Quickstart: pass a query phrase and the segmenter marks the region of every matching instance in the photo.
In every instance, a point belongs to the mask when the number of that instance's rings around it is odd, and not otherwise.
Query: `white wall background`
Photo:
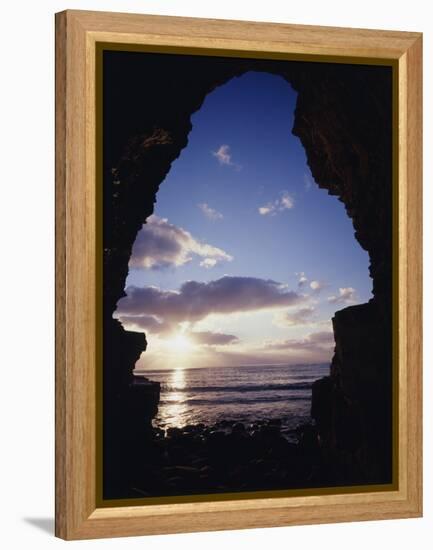
[[[0,390],[0,545],[8,550],[22,547],[50,549],[65,544],[52,535],[54,500],[54,354],[53,350],[54,332],[54,185],[53,181],[54,137],[54,12],[67,8],[279,22],[420,31],[424,32],[425,58],[425,209],[432,205],[432,127],[427,123],[432,121],[432,20],[429,16],[429,2],[420,0],[400,1],[363,0],[359,2],[320,0],[248,2],[244,0],[219,0],[215,3],[190,0],[141,1],[123,0],[82,0],[31,2],[11,0],[2,4],[0,84],[0,149],[2,156],[0,172],[0,249],[1,253],[0,286],[1,381]],[[396,550],[415,546],[420,549],[431,548],[427,533],[433,528],[432,437],[433,410],[431,365],[432,355],[432,293],[427,282],[425,289],[425,516],[421,519],[252,530],[78,542],[68,543],[83,548],[134,548],[161,549],[173,544],[174,548],[195,550],[205,546],[209,550],[231,545],[241,548],[284,547],[311,549],[319,547],[353,550],[385,546]],[[425,281],[432,281],[432,211],[425,215]]]

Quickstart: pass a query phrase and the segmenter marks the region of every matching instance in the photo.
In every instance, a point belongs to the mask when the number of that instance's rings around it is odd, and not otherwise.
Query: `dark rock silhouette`
[[[315,437],[325,458],[320,465],[321,477],[330,485],[341,483],[343,471],[345,483],[389,483],[392,476],[392,198],[392,75],[390,67],[295,62],[119,52],[108,52],[104,58],[104,175],[103,179],[104,317],[104,498],[116,498],[130,482],[131,460],[138,460],[155,452],[151,420],[157,409],[160,387],[134,388],[132,370],[146,343],[143,335],[125,332],[112,317],[117,301],[122,297],[132,245],[141,226],[153,212],[156,194],[172,163],[187,144],[191,116],[201,105],[207,94],[219,85],[250,70],[264,71],[284,77],[298,93],[293,132],[302,141],[315,182],[343,202],[354,227],[357,240],[370,256],[374,298],[367,304],[350,307],[336,313],[333,320],[336,349],[329,377],[314,384],[312,411],[319,433],[304,435],[313,447]],[[143,392],[139,415],[133,414],[128,404],[139,392]],[[207,443],[217,450],[226,436],[214,432]]]
[[[272,491],[298,488],[323,487],[336,484],[344,485],[362,481],[362,474],[343,462],[331,462],[325,448],[319,446],[316,427],[304,424],[292,432],[290,441],[281,433],[279,423],[261,423],[249,428],[240,429],[240,424],[226,420],[213,426],[189,425],[181,429],[177,428],[162,434],[154,430],[153,437],[148,440],[145,453],[137,467],[130,468],[128,482],[118,489],[117,496],[123,498],[138,498],[146,496],[167,496],[268,490]]]

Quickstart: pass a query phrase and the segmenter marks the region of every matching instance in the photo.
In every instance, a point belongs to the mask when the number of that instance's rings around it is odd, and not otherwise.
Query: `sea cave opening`
[[[341,202],[316,185],[310,171],[302,144],[292,133],[297,93],[283,77],[265,72],[248,71],[211,91],[201,107],[192,117],[188,143],[172,166],[157,192],[154,211],[138,233],[132,249],[124,297],[119,300],[115,314],[127,331],[146,333],[147,347],[136,364],[134,374],[160,381],[162,392],[154,425],[163,430],[201,424],[219,427],[240,424],[257,428],[258,424],[277,420],[282,423],[282,432],[290,436],[301,423],[310,422],[311,390],[314,381],[328,375],[335,345],[331,320],[336,310],[371,299],[371,280],[368,272],[369,258],[354,237],[354,230]]]
[[[103,498],[115,498],[288,488],[387,483],[392,479],[392,153],[392,73],[388,67],[111,51],[104,52],[103,323]],[[303,400],[316,425],[298,432],[295,447],[281,433],[281,423],[273,422],[249,434],[240,418],[225,429],[192,428],[188,410],[203,419],[217,401],[224,414],[243,398],[245,409],[274,407],[279,391],[283,408]],[[226,376],[214,381],[187,378],[204,367],[216,373],[223,357],[233,362],[233,356],[247,359],[224,366],[225,372],[287,363],[289,355],[294,367],[324,361],[324,375],[307,388],[286,387],[306,380],[278,380],[263,370],[263,380],[242,380],[229,391]],[[137,384],[138,374],[159,373],[161,383]],[[319,208],[326,203],[326,217]]]

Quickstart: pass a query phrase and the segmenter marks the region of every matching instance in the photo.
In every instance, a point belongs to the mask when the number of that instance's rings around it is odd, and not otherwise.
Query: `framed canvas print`
[[[56,535],[65,539],[74,539],[421,516],[422,506],[421,457],[421,180],[422,36],[414,33],[77,11],[56,14]]]

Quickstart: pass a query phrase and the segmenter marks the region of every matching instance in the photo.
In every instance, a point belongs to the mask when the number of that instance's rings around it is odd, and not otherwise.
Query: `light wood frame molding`
[[[422,35],[418,33],[155,16],[71,10],[56,14],[56,526],[55,535],[68,540],[74,539],[185,532],[380,519],[417,517],[422,515],[422,45]],[[399,254],[398,328],[399,332],[398,398],[399,472],[398,489],[389,491],[239,500],[97,508],[95,491],[95,447],[96,443],[95,380],[95,230],[95,49],[98,42],[227,50],[245,52],[325,57],[329,60],[343,58],[388,60],[397,66],[399,107],[397,112],[399,225],[397,234]]]

